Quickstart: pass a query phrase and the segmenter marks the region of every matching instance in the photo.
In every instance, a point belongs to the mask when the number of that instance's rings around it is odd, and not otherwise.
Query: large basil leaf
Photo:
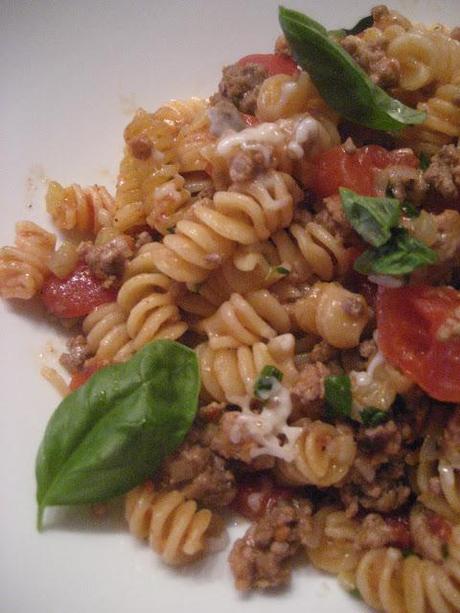
[[[160,340],[147,345],[126,363],[107,367],[94,374],[88,382],[63,400],[50,419],[36,459],[37,498],[39,509],[38,523],[40,527],[44,508],[48,506],[99,502],[124,493],[150,476],[159,466],[162,460],[182,442],[194,419],[197,408],[200,383],[197,359],[193,351],[181,344],[166,340]]]
[[[397,131],[408,125],[423,123],[426,115],[403,104],[385,93],[382,89],[375,85],[362,69],[354,62],[350,55],[343,50],[341,46],[330,37],[324,27],[301,13],[280,7],[279,18],[282,29],[297,63],[308,72],[320,93],[329,105],[342,116],[353,122],[375,129],[389,131]]]
[[[366,29],[373,26],[374,21],[372,16],[370,15],[359,20],[352,28],[348,29],[344,28],[336,30],[329,31],[329,35],[331,35],[335,38],[339,40],[344,37],[348,35],[355,35],[360,33]]]
[[[346,188],[341,188],[339,190],[344,211],[346,216],[356,231],[363,237],[365,241],[376,247],[381,246],[389,240],[391,236],[391,229],[398,224],[400,216],[400,204],[397,199],[386,197],[370,197],[362,196]]]
[[[369,249],[362,254],[355,260],[354,267],[358,272],[365,274],[373,273],[374,274],[403,275],[408,274],[417,268],[426,265],[435,263],[437,260],[437,254],[423,243],[410,235],[405,229],[399,228],[394,230],[391,239],[382,246],[374,249]]]

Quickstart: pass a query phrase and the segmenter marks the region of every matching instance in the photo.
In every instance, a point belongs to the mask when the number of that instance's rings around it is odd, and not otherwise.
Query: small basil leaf
[[[401,211],[402,215],[403,215],[410,218],[415,218],[419,216],[421,211],[409,202],[406,201],[401,204]]]
[[[37,498],[39,509],[38,523],[40,528],[44,507],[51,505],[84,504],[106,500],[126,492],[153,474],[163,459],[181,443],[192,424],[196,413],[200,383],[197,359],[193,351],[181,344],[166,340],[160,340],[147,345],[126,363],[107,367],[94,374],[88,382],[63,400],[49,420],[36,460]]]
[[[413,549],[411,548],[405,548],[401,550],[401,555],[402,553],[403,558],[407,558],[411,556],[415,556],[417,555]]]
[[[361,196],[346,188],[341,188],[339,190],[344,211],[346,216],[354,228],[366,241],[374,246],[379,247],[388,241],[391,236],[391,228],[395,227],[398,223],[400,215],[400,205],[399,201],[393,198],[383,197],[373,197]]]
[[[291,271],[287,268],[283,266],[279,266],[275,267],[275,272],[279,274],[284,276],[289,274],[290,272]]]
[[[422,151],[419,156],[419,166],[421,170],[425,170],[429,167],[430,163],[430,159],[429,155],[425,152]]]
[[[260,399],[265,400],[269,397],[274,385],[276,381],[281,382],[283,377],[283,373],[279,369],[274,366],[270,365],[266,365],[262,370],[256,381],[254,385],[254,395]]]
[[[360,415],[363,425],[367,427],[375,427],[388,421],[389,417],[388,413],[377,409],[373,407],[367,407],[360,412]]]
[[[323,26],[299,12],[279,7],[279,18],[282,29],[297,63],[308,72],[321,95],[332,108],[345,118],[356,123],[379,130],[396,131],[406,126],[423,122],[426,114],[410,108],[389,96],[372,82],[366,74],[341,47],[338,43],[331,39]]]
[[[325,398],[329,409],[328,413],[330,417],[349,417],[351,413],[352,403],[352,395],[350,378],[346,375],[331,375],[325,378]]]
[[[363,274],[367,274],[371,273],[376,274],[401,275],[407,274],[422,266],[435,263],[437,260],[437,254],[423,243],[411,235],[404,229],[395,229],[392,237],[387,243],[380,247],[373,249],[367,250],[356,259],[354,265],[355,270]]]
[[[351,29],[342,28],[337,30],[329,31],[329,34],[335,38],[340,40],[342,38],[348,35],[355,35],[360,33],[366,29],[373,26],[374,21],[372,15],[361,18]]]

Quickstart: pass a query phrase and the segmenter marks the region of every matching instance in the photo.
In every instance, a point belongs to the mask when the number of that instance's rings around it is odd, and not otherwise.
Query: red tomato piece
[[[283,74],[292,75],[296,73],[298,69],[297,65],[293,59],[287,55],[275,54],[252,54],[244,57],[238,61],[238,65],[243,66],[250,64],[257,64],[263,66],[271,76],[279,74]]]
[[[379,145],[369,145],[362,147],[351,153],[347,153],[341,144],[328,150],[318,156],[316,160],[316,170],[313,187],[318,196],[325,197],[335,194],[340,187],[346,187],[362,195],[369,196],[375,196],[375,175],[377,170],[383,169],[390,165],[397,165],[415,167],[419,164],[417,157],[409,150],[402,150],[388,151]]]
[[[273,506],[280,499],[288,499],[292,497],[291,491],[287,488],[277,487],[267,475],[258,475],[245,479],[239,483],[237,494],[231,506],[234,510],[250,520],[256,520],[261,518],[267,510]]]
[[[54,275],[50,275],[44,283],[41,294],[42,301],[49,312],[61,318],[69,318],[85,316],[96,307],[102,304],[113,301],[116,297],[116,290],[103,288],[102,281],[93,276],[85,264],[80,263],[68,277],[61,279]]]
[[[74,391],[80,387],[88,381],[91,376],[101,368],[103,364],[97,362],[93,362],[93,363],[79,371],[75,372],[72,376],[69,386],[70,390]]]
[[[448,287],[433,287],[421,285],[391,289],[379,287],[377,299],[378,342],[381,350],[387,359],[415,381],[427,394],[442,402],[460,402],[460,337],[457,330],[460,325],[460,292]]]
[[[433,535],[434,535],[444,542],[448,542],[451,536],[452,528],[449,522],[444,518],[436,514],[432,514],[434,515],[429,515],[427,519],[428,525]]]

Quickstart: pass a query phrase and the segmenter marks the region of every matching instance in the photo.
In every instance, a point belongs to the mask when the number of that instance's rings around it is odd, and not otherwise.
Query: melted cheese
[[[217,151],[219,155],[227,156],[237,148],[246,149],[254,148],[254,145],[267,145],[276,146],[282,144],[286,138],[285,132],[275,123],[262,123],[255,127],[246,128],[240,132],[230,134],[221,138],[217,145]]]
[[[370,385],[372,382],[376,368],[386,362],[382,353],[379,350],[374,357],[370,361],[367,367],[367,370],[363,372],[352,371],[350,374],[353,376],[355,381],[357,385],[362,386]]]
[[[404,286],[405,282],[401,278],[382,274],[384,275],[369,275],[368,277],[371,282],[384,287],[396,288]]]
[[[287,421],[292,411],[292,404],[289,390],[276,381],[274,385],[270,396],[260,413],[254,413],[250,408],[251,397],[247,397],[231,399],[231,401],[241,406],[242,411],[235,421],[230,434],[231,441],[236,444],[249,435],[257,445],[255,445],[250,455],[254,458],[263,455],[268,455],[290,461],[295,458],[295,444],[303,428],[289,426]],[[284,442],[279,439],[281,435]]]

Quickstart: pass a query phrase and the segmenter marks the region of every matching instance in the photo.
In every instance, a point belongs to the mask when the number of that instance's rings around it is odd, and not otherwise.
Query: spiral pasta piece
[[[4,298],[16,298],[27,300],[33,297],[41,288],[44,280],[49,273],[48,263],[55,247],[56,237],[33,222],[23,221],[16,224],[15,246],[8,246],[0,248],[0,295]]]
[[[400,551],[394,548],[379,548],[366,552],[360,561],[356,571],[356,585],[365,603],[379,611],[405,613],[418,613],[429,611],[436,613],[448,613],[460,610],[460,560],[456,554],[459,537],[459,528],[455,527],[452,539],[455,545],[448,548],[454,552],[446,561],[440,564],[412,555],[404,559]]]
[[[263,367],[267,365],[272,365],[278,368],[283,374],[283,385],[288,388],[292,386],[298,374],[294,361],[295,338],[290,334],[284,334],[273,339],[266,344],[262,343],[255,343],[252,347],[244,346],[234,349],[223,349],[213,350],[208,343],[201,344],[196,349],[200,365],[202,384],[205,392],[213,399],[220,401],[227,401],[238,396],[253,395],[254,384]]]
[[[145,200],[144,198],[146,216],[145,220],[148,225],[164,235],[174,231],[175,224],[182,218],[191,203],[191,196],[189,191],[185,187],[185,179],[177,171],[176,166],[162,166],[159,170],[152,174],[146,181],[144,185],[145,193]]]
[[[330,344],[335,347],[343,349],[357,346],[362,332],[369,320],[369,310],[363,296],[350,292],[337,283],[326,283],[318,282],[311,289],[307,296],[298,300],[292,307],[292,313],[295,321],[301,330],[320,336]]]
[[[153,244],[149,243],[143,246],[127,268],[124,281],[118,293],[117,302],[127,316],[126,325],[127,333],[132,340],[134,349],[137,350],[150,341],[161,338],[175,340],[181,336],[187,328],[187,324],[181,320],[178,308],[175,302],[177,292],[173,281],[157,271],[153,263],[152,250]]]
[[[354,416],[358,417],[360,411],[370,406],[382,411],[388,411],[393,404],[397,395],[407,393],[413,383],[410,379],[383,359],[382,355],[378,354],[373,364],[371,362],[367,365],[370,372],[357,372],[353,371],[350,373],[353,401],[354,401],[353,412]]]
[[[451,81],[440,86],[436,90],[433,97],[428,100],[417,105],[418,109],[426,112],[427,116],[423,125],[426,129],[446,135],[450,137],[460,137],[460,67],[453,77]]]
[[[46,196],[46,208],[56,226],[62,230],[76,230],[95,234],[103,227],[112,226],[116,207],[114,200],[105,187],[96,185],[88,187],[82,187],[76,184],[66,187],[54,181],[49,184]]]
[[[190,123],[183,126],[178,133],[175,150],[175,158],[181,173],[185,173],[197,171],[204,171],[207,167],[208,163],[201,153],[203,148],[211,144],[215,139],[211,134],[209,130],[210,124],[207,107],[197,113]]]
[[[432,432],[428,432],[420,450],[416,477],[417,485],[420,493],[418,499],[428,508],[453,522],[460,522],[460,473],[446,459],[441,456],[437,448],[437,438]],[[436,493],[432,490],[433,484],[437,484]]]
[[[336,484],[342,480],[351,468],[356,455],[356,446],[352,431],[349,427],[342,425],[333,425],[317,420],[303,425],[303,430],[296,442],[296,452],[295,459],[289,463],[283,460],[279,460],[277,466],[278,477],[284,482],[290,485],[315,485],[319,487],[326,487]]]
[[[345,512],[333,507],[323,507],[313,517],[312,537],[306,546],[308,557],[312,564],[319,569],[338,576],[339,580],[348,586],[353,585],[354,581],[354,572],[362,554],[357,542],[359,531],[359,522],[346,516]]]
[[[85,335],[88,348],[92,355],[94,355],[99,362],[122,362],[129,358],[134,352],[134,348],[133,343],[128,333],[126,324],[127,316],[121,307],[115,302],[96,307],[83,321],[82,330]]]
[[[226,192],[216,192],[211,203],[207,200],[198,201],[192,206],[193,218],[180,220],[177,224],[175,233],[164,237],[161,243],[155,243],[156,265],[161,272],[178,281],[190,283],[200,283],[226,259],[230,256],[237,244],[249,244],[266,239],[276,230],[288,226],[292,218],[294,205],[301,198],[301,192],[291,177],[275,171],[270,171],[252,181]]]
[[[196,501],[186,500],[183,494],[176,490],[165,492],[155,492],[151,484],[147,483],[130,491],[126,496],[125,507],[125,514],[131,533],[138,538],[147,539],[153,550],[158,553],[166,564],[179,566],[191,562],[205,553],[208,547],[208,541],[215,531],[216,522],[212,512],[207,509],[198,510]]]
[[[260,341],[273,339],[278,334],[289,333],[290,325],[289,317],[285,309],[273,295],[267,290],[257,290],[249,293],[244,297],[238,294],[232,294],[229,300],[221,305],[215,314],[201,321],[197,326],[197,330],[207,334],[209,339],[209,346],[213,349],[237,348],[242,345],[251,346]]]

